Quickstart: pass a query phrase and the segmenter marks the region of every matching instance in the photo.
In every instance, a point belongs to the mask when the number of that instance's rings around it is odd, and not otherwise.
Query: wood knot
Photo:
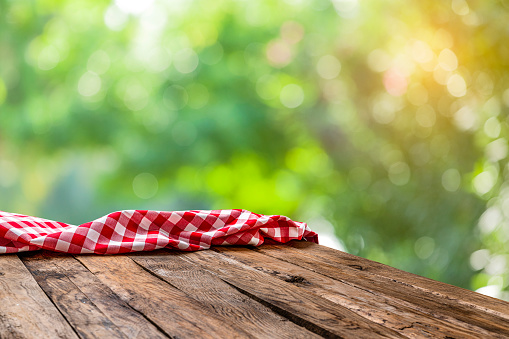
[[[362,266],[355,264],[351,265],[347,265],[350,267],[358,270],[362,270],[360,271],[364,270]]]
[[[307,283],[306,279],[300,276],[295,276],[290,275],[282,277],[282,281],[283,280],[287,282],[294,283]]]
[[[284,273],[274,270],[267,269],[262,267],[253,267],[256,269],[274,276],[286,282],[292,283],[311,284],[303,277],[294,275],[286,273]]]

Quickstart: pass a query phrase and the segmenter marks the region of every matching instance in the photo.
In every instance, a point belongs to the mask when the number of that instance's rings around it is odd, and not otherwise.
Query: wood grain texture
[[[491,312],[487,313],[481,309],[465,305],[445,296],[415,287],[409,283],[388,277],[369,273],[369,270],[362,270],[355,267],[340,264],[311,253],[284,245],[268,245],[255,249],[262,253],[283,260],[343,282],[348,283],[376,294],[391,298],[395,301],[406,306],[461,327],[465,327],[473,331],[481,331],[494,337],[504,338],[509,336],[509,322]]]
[[[119,297],[133,308],[147,317],[169,336],[179,338],[247,338],[252,337],[240,328],[232,325],[223,319],[221,319],[181,291],[150,273],[137,264],[127,256],[91,256],[75,257],[81,262],[103,283],[116,293]]]
[[[201,265],[203,269],[213,273],[243,293],[263,303],[275,311],[296,323],[324,337],[361,338],[386,337],[394,338],[403,337],[399,333],[372,322],[343,307],[328,300],[307,292],[292,284],[273,277],[268,274],[262,273],[250,267],[228,257],[211,251],[200,251],[189,253],[181,254],[180,257],[192,263]]]
[[[286,245],[305,251],[308,255],[312,255],[322,259],[331,264],[347,266],[366,272],[388,278],[395,283],[405,285],[410,285],[414,288],[448,299],[452,303],[462,304],[466,307],[489,313],[501,318],[509,320],[509,308],[507,302],[465,289],[397,269],[393,267],[340,251],[313,243],[302,241],[292,241]]]
[[[139,313],[134,310],[117,296],[79,262],[73,256],[44,252],[37,252],[22,256],[22,260],[39,284],[82,338],[96,338],[100,337],[115,338],[159,339],[167,337]]]
[[[2,339],[19,338],[79,338],[71,327],[41,289],[30,273],[16,255],[0,255],[0,336]]]
[[[268,308],[241,293],[214,275],[204,271],[201,266],[182,259],[177,252],[165,252],[140,253],[129,255],[134,261],[159,277],[185,293],[206,307],[209,311],[217,314],[226,321],[238,324],[244,331],[257,338],[273,338],[277,334],[277,338],[319,338],[319,336],[293,323],[273,312]]]
[[[0,256],[0,338],[100,338],[229,338],[314,337],[373,338],[378,337],[509,338],[509,303],[401,271],[384,265],[311,243],[293,241],[286,245],[264,245],[260,247],[215,247],[211,250],[192,252],[161,251],[115,256],[79,256],[42,252]]]
[[[121,331],[95,306],[79,288],[75,286],[63,272],[50,260],[32,260],[28,259],[23,261],[36,280],[39,285],[58,308],[77,332],[81,338],[93,338],[102,337],[125,338]]]
[[[215,247],[214,250],[219,252],[258,270],[266,273],[285,281],[290,282],[299,287],[343,306],[369,320],[394,330],[406,336],[415,338],[428,336],[458,338],[478,338],[479,331],[474,331],[439,320],[429,315],[397,303],[391,299],[371,293],[365,290],[311,271],[298,266],[260,253],[245,247]]]

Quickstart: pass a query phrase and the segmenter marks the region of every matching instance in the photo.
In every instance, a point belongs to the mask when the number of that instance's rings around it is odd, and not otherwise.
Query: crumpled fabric
[[[305,240],[318,243],[318,235],[309,228],[306,223],[293,221],[287,217],[278,215],[262,215],[239,209],[226,210],[157,211],[147,210],[125,210],[111,213],[93,221],[77,226],[45,219],[0,211],[0,253],[14,253],[41,249],[76,254],[114,254],[141,251],[148,251],[164,248],[192,251],[207,249],[214,245],[249,245],[258,246],[265,242],[274,243],[283,243],[293,240]]]

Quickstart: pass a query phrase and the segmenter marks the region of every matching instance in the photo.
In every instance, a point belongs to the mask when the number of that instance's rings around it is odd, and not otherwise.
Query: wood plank
[[[490,313],[498,317],[509,320],[509,303],[505,301],[487,296],[465,289],[414,274],[386,265],[347,253],[313,243],[304,241],[292,241],[287,245],[297,249],[303,250],[307,253],[321,258],[328,263],[332,265],[348,266],[364,272],[381,276],[397,282],[403,285],[410,285],[417,289],[420,289],[431,294],[443,297],[455,302],[480,311]]]
[[[255,250],[267,255],[286,261],[343,282],[349,283],[372,292],[392,299],[414,309],[451,322],[459,321],[479,327],[498,336],[509,336],[509,321],[492,313],[488,313],[478,308],[460,303],[455,299],[423,290],[403,281],[374,274],[345,265],[330,263],[325,259],[302,250],[283,245],[265,245],[255,249]]]
[[[273,312],[268,308],[241,293],[214,275],[206,273],[200,266],[181,259],[176,252],[151,252],[147,253],[138,253],[130,255],[131,259],[151,272],[188,295],[202,304],[211,312],[215,312],[222,318],[227,318],[241,327],[248,333],[257,338],[273,338],[276,333],[278,338],[319,338],[319,336],[293,323]]]
[[[8,255],[2,254],[0,259],[0,338],[79,338],[58,310],[44,293],[30,273],[18,257],[13,254]]]
[[[80,337],[85,338],[109,337],[116,338],[125,338],[121,331],[90,301],[84,293],[79,290],[59,268],[51,260],[31,260],[28,256],[28,260],[22,260],[37,282],[73,327]]]
[[[97,278],[72,256],[48,252],[39,252],[23,256],[22,260],[46,293],[58,307],[82,338],[96,338],[100,337],[115,338],[134,338],[144,339],[168,338],[163,333],[141,315],[130,307],[103,284]]]
[[[316,333],[325,337],[360,338],[387,337],[396,338],[403,337],[398,333],[370,321],[343,307],[328,300],[307,292],[292,284],[273,277],[268,274],[262,273],[250,267],[221,254],[210,251],[200,251],[182,254],[178,257],[200,265],[203,269],[213,273],[243,293],[263,303],[276,312]]]
[[[230,338],[251,337],[240,328],[228,323],[228,319],[220,318],[214,314],[207,312],[205,307],[179,290],[148,272],[128,257],[123,255],[115,256],[77,256],[76,258],[82,263],[97,277],[124,301],[153,322],[169,336],[181,338],[213,338],[224,337]]]
[[[424,337],[429,336],[459,338],[478,338],[479,334],[490,335],[488,331],[480,328],[470,329],[439,320],[429,315],[404,306],[395,302],[390,298],[384,297],[333,279],[298,266],[260,253],[245,247],[213,247],[214,250],[262,272],[267,273],[282,280],[286,281],[343,306],[369,320],[394,330],[406,336],[413,337]]]

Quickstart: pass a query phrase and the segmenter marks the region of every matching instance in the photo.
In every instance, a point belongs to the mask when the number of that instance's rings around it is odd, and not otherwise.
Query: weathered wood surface
[[[0,258],[0,338],[26,338],[37,337],[42,338],[46,337],[57,338],[77,338],[77,336],[71,327],[38,285],[33,277],[17,256],[13,255],[2,255]]]
[[[165,332],[169,337],[186,338],[205,338],[248,337],[247,333],[233,324],[226,318],[220,318],[206,311],[202,305],[180,290],[151,274],[126,256],[83,256],[78,259],[89,270],[94,274],[107,286],[134,309],[143,314]]]
[[[39,284],[82,338],[112,337],[119,338],[167,338],[158,329],[141,314],[133,309],[80,263],[71,256],[58,255],[47,253],[36,253],[28,257],[22,256],[22,260]]]
[[[267,338],[273,338],[275,333],[279,333],[281,338],[318,338],[319,336],[275,313],[258,302],[250,298],[213,274],[204,274],[204,268],[182,259],[182,255],[170,255],[166,252],[152,254],[151,252],[132,255],[133,260],[163,280],[187,294],[204,306],[209,312],[215,313],[231,322],[240,326],[248,333],[254,337]]]
[[[431,333],[430,328],[434,334],[445,338],[450,337],[477,338],[481,330],[477,328],[473,332],[466,328],[462,328],[450,322],[445,322],[430,315],[413,309],[404,305],[393,299],[385,296],[381,293],[377,294],[355,286],[348,282],[340,281],[287,262],[282,261],[269,256],[260,257],[255,251],[243,248],[233,248],[217,247],[216,250],[223,254],[258,270],[294,284],[302,288],[347,308],[352,311],[369,320],[395,330],[405,336],[424,336]]]
[[[308,242],[291,242],[288,245],[294,248],[304,250],[307,255],[311,255],[320,259],[321,261],[330,262],[334,265],[346,266],[381,276],[382,277],[389,277],[404,285],[409,285],[435,295],[447,298],[457,303],[489,313],[509,320],[508,303],[499,299],[491,298],[487,299],[484,295],[420,276],[403,271],[383,264],[365,259],[360,257]]]
[[[75,256],[45,252],[35,252],[16,255],[0,255],[0,338],[236,338],[312,338],[316,337],[369,338],[424,338],[509,338],[509,303],[418,276],[378,263],[311,243],[294,241],[284,245],[264,245],[260,247],[215,247],[211,250],[187,253],[166,250],[113,256]]]
[[[441,283],[383,265],[388,271],[383,273],[382,265],[365,259],[360,258],[338,251],[330,251],[326,248],[320,247],[325,250],[318,255],[309,255],[313,252],[308,249],[319,249],[314,246],[302,247],[302,244],[289,244],[298,248],[298,249],[273,245],[258,249],[262,253],[267,254],[340,281],[346,281],[360,288],[368,290],[375,294],[381,294],[410,307],[440,319],[446,319],[449,323],[468,327],[477,332],[502,338],[509,338],[509,322],[506,318],[509,314],[509,303],[456,287]],[[348,260],[344,262],[343,257],[356,257],[357,261]],[[451,291],[452,297],[443,292],[447,290]],[[433,291],[433,287],[438,288],[442,293]],[[369,272],[378,266],[375,274]],[[460,300],[461,293],[465,296],[464,300]],[[480,300],[485,300],[482,306]],[[492,311],[495,307],[499,311]]]

